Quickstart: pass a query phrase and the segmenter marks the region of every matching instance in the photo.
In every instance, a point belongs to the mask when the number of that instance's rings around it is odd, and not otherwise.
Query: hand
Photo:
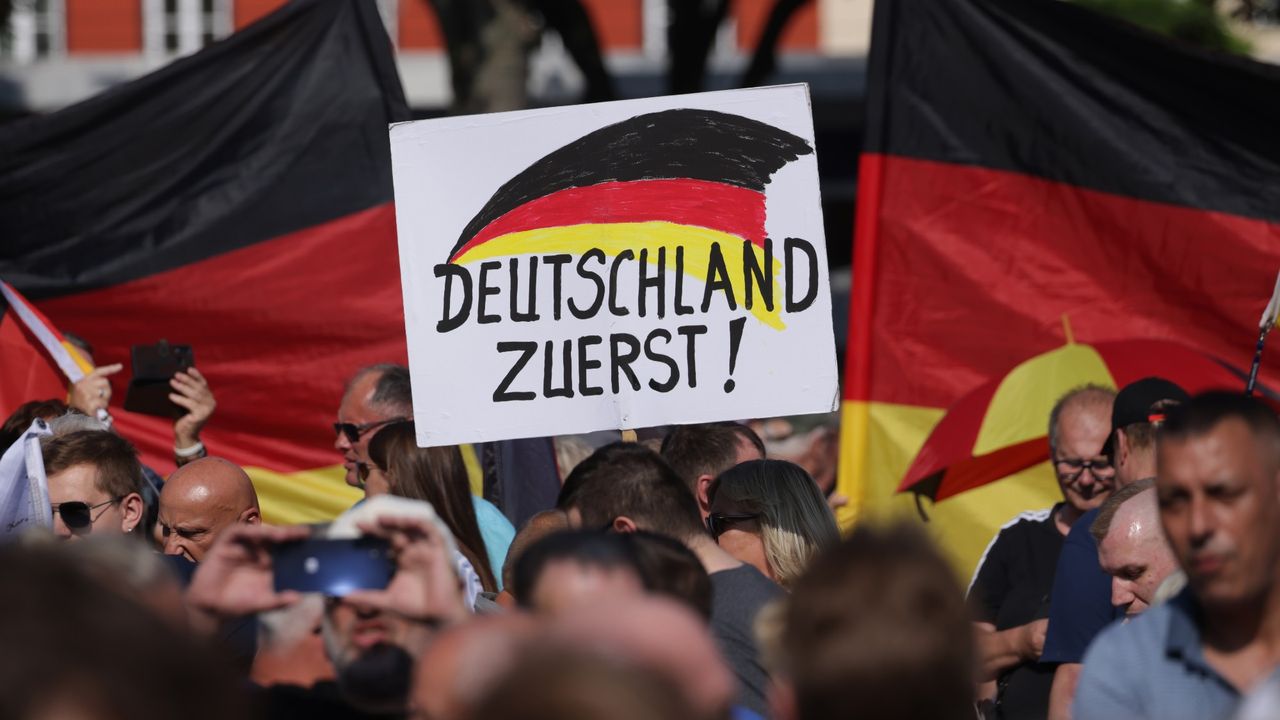
[[[466,619],[469,614],[454,567],[454,562],[441,535],[431,523],[417,519],[382,517],[371,523],[361,523],[360,528],[365,534],[384,538],[389,542],[396,564],[396,573],[385,590],[368,590],[349,593],[344,599],[349,602],[396,613],[409,619],[434,625],[448,625]]]
[[[1020,627],[1022,634],[1022,656],[1029,661],[1038,661],[1043,652],[1048,626],[1048,619],[1039,619]]]
[[[174,425],[175,447],[188,448],[199,442],[200,432],[213,413],[216,406],[216,401],[207,381],[197,368],[193,367],[180,371],[171,378],[170,385],[174,392],[169,394],[169,399],[189,412],[176,420]]]
[[[848,497],[840,493],[834,492],[831,495],[827,496],[827,503],[832,513],[836,513],[841,508],[849,504],[849,500]]]
[[[278,544],[304,539],[310,535],[310,529],[303,526],[277,527],[261,525],[235,524],[223,531],[198,567],[186,592],[187,605],[207,619],[223,620],[286,607],[299,600],[299,593],[290,591],[275,593],[270,549]]]
[[[96,417],[99,410],[103,410],[107,408],[112,395],[112,389],[108,377],[117,373],[123,369],[123,365],[119,363],[96,368],[80,380],[73,384],[71,391],[70,406],[91,417]]]

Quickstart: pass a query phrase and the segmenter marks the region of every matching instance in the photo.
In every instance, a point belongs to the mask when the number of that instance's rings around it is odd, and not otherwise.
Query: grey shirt
[[[1210,665],[1204,657],[1197,617],[1199,610],[1188,588],[1167,603],[1152,608],[1128,623],[1111,625],[1101,633],[1087,651],[1072,710],[1075,720],[1111,720],[1115,718],[1159,718],[1163,720],[1215,720],[1229,718],[1240,703],[1240,692]]]
[[[767,715],[766,694],[769,677],[760,662],[753,631],[753,623],[762,606],[784,595],[783,589],[749,565],[744,564],[739,567],[710,574],[713,592],[710,629],[729,667],[738,680],[738,704],[763,716]]]

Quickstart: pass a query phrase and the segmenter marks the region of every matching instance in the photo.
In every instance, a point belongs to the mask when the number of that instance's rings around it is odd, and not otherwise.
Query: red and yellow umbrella
[[[1245,373],[1183,344],[1161,340],[1130,340],[1095,343],[1090,345],[1072,343],[1022,362],[1001,378],[985,384],[961,397],[936,425],[897,488],[899,492],[909,491],[937,502],[987,484],[1048,460],[1047,419],[1055,401],[1071,389],[1090,383],[1116,389],[1142,378],[1155,375],[1174,381],[1190,393],[1216,388],[1243,387]]]

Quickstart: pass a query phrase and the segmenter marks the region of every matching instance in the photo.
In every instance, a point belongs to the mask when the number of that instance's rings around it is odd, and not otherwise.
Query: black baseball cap
[[[1187,392],[1175,383],[1166,379],[1152,376],[1138,380],[1122,388],[1115,397],[1111,418],[1111,433],[1108,439],[1107,448],[1109,454],[1116,430],[1137,423],[1158,423],[1163,421],[1164,407],[1156,407],[1165,403],[1181,404],[1189,401],[1190,397]]]

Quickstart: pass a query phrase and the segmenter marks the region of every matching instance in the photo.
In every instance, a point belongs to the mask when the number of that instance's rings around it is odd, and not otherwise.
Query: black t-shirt
[[[1050,510],[1022,514],[1000,531],[980,561],[968,594],[968,600],[978,620],[992,623],[999,632],[1048,617],[1050,599],[1057,562],[1064,540],[1054,523],[1054,513],[1060,505]],[[1021,664],[1005,670],[998,679],[997,718],[1045,718],[1047,712],[1055,665],[1036,662]]]

